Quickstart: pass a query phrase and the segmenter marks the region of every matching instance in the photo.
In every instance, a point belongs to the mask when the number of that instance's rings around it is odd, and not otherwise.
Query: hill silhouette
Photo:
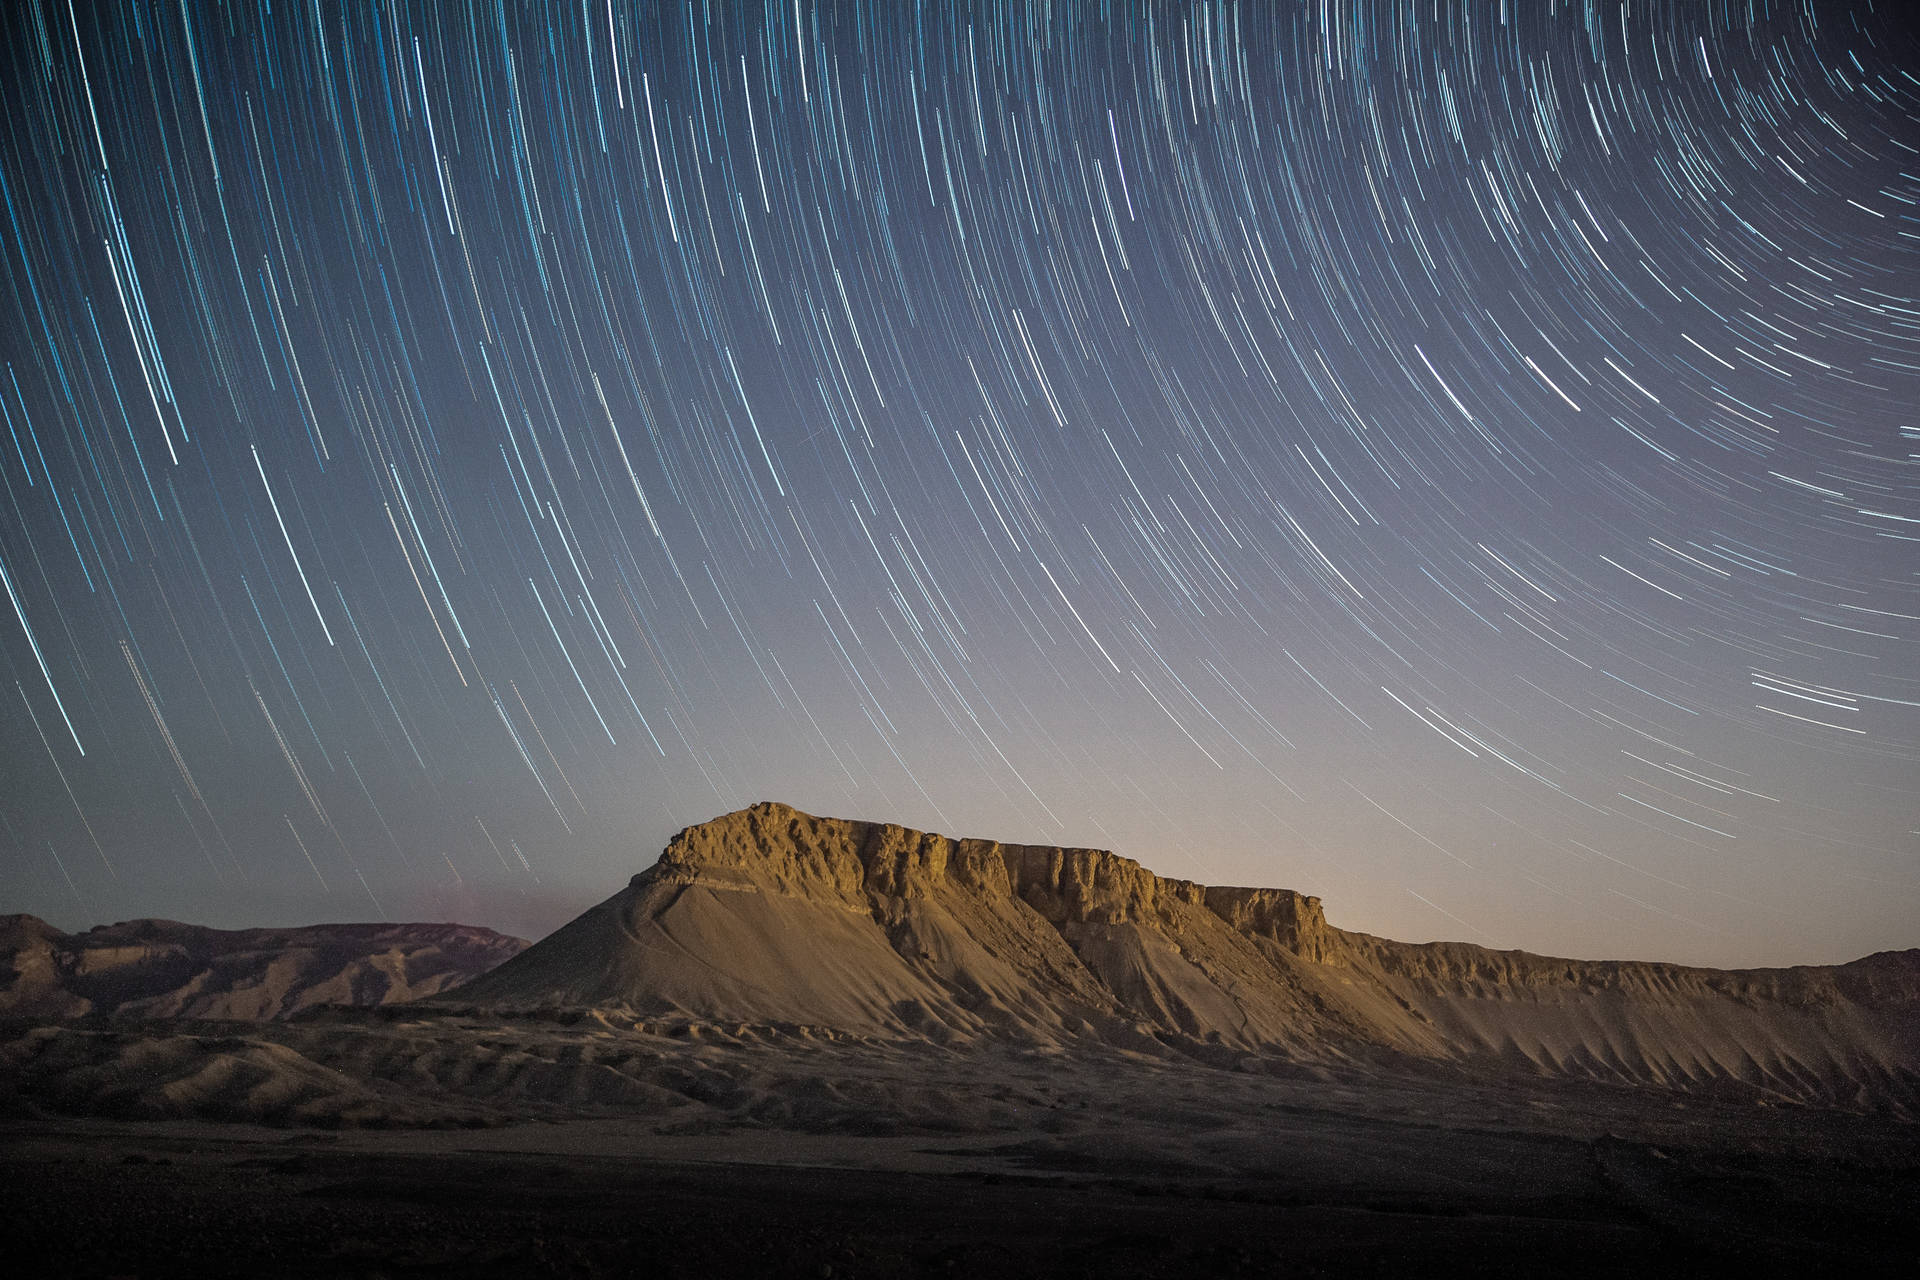
[[[284,1018],[326,1004],[371,1005],[418,999],[479,975],[526,946],[527,942],[486,929],[456,924],[332,924],[224,931],[163,919],[137,919],[68,934],[31,915],[0,916],[0,1017],[78,1017],[100,1013],[146,1019],[177,1018],[252,1020]]]

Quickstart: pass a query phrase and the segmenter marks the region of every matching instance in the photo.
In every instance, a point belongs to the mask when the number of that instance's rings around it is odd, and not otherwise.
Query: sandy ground
[[[0,1127],[0,1245],[19,1276],[868,1276],[1164,1276],[1454,1273],[1503,1276],[1663,1274],[1907,1274],[1920,1243],[1920,1127],[1879,1116],[1691,1098],[1658,1091],[1519,1079],[1493,1083],[1379,1074],[1293,1079],[1118,1057],[1088,1060],[1006,1051],[904,1056],[828,1047],[797,1054],[748,1045],[690,1044],[661,1056],[658,1079],[683,1071],[709,1098],[645,1115],[597,1105],[526,1104],[532,1122],[492,1111],[490,1128],[316,1130],[175,1120],[137,1122],[21,1114]],[[730,1097],[711,1081],[747,1081]]]

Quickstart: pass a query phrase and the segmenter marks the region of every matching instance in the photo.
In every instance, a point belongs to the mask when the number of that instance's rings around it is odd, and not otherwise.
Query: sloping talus
[[[1253,1065],[1423,1061],[1437,1066],[1569,1076],[1908,1110],[1920,1094],[1920,951],[1886,953],[1841,966],[1727,972],[1658,963],[1570,961],[1453,943],[1405,944],[1329,927],[1318,899],[1281,889],[1213,887],[1162,877],[1110,852],[956,839],[886,824],[813,817],[779,804],[761,804],[685,830],[623,890],[485,976],[439,998],[503,1011],[583,1006],[719,1022],[811,1026],[854,1035],[960,1043],[987,1036],[1067,1047],[1078,1039]]]

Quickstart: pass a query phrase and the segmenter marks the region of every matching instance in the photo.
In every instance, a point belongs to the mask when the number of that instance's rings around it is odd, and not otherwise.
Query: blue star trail
[[[433,915],[539,933],[637,870],[676,828],[761,798],[963,834],[1116,848],[1169,875],[1321,893],[1337,922],[1403,937],[1474,934],[1538,951],[1745,963],[1832,960],[1910,942],[1920,902],[1920,53],[1901,5],[1800,3],[830,4],[83,4],[52,0],[7,7],[0,134],[0,572],[0,890],[7,906],[75,923],[160,913],[213,924]]]

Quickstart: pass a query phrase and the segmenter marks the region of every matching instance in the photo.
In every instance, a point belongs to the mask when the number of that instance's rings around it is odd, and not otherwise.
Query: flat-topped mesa
[[[1326,962],[1335,946],[1317,898],[1282,889],[1211,886],[1155,874],[1134,860],[1105,850],[1012,844],[980,839],[957,839],[885,823],[817,817],[776,802],[763,802],[681,831],[669,842],[655,866],[634,879],[657,884],[694,883],[839,902],[850,910],[870,910],[873,898],[923,899],[951,882],[978,893],[1018,898],[1051,924],[1166,923],[1170,904],[1205,908],[1241,934],[1270,940],[1304,959]]]
[[[634,877],[633,884],[698,884],[725,889],[757,890],[816,901],[836,902],[853,910],[868,910],[869,896],[917,898],[952,880],[972,889],[1006,894],[1010,889],[995,841],[959,840],[889,824],[813,816],[779,803],[763,802],[680,831],[669,842],[656,865]]]
[[[503,1011],[587,1007],[729,1025],[829,1029],[833,1034],[950,1046],[997,1039],[1061,1049],[1094,1042],[1129,1052],[1189,1054],[1208,1061],[1283,1061],[1320,1067],[1413,1060],[1683,1088],[1739,1089],[1803,1101],[1920,1113],[1920,951],[1836,967],[1728,972],[1655,964],[1554,959],[1457,943],[1404,944],[1329,927],[1318,899],[1282,889],[1211,886],[1165,877],[1113,852],[958,839],[884,823],[818,817],[766,802],[681,831],[629,886],[490,973],[438,1000]]]

